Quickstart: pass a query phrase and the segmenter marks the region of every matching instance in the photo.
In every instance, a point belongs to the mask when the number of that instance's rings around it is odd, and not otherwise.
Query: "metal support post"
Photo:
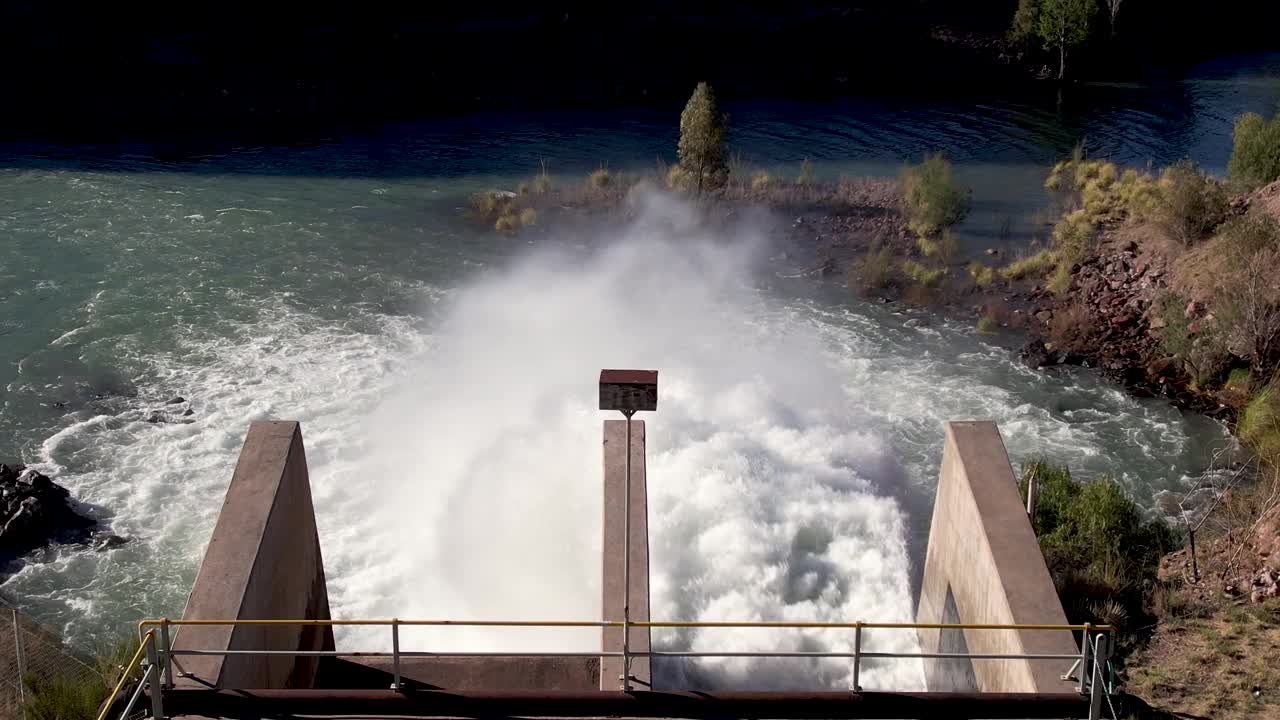
[[[1106,683],[1104,677],[1104,669],[1109,653],[1109,647],[1108,636],[1104,633],[1099,633],[1095,639],[1092,667],[1087,668],[1090,679],[1090,691],[1089,720],[1101,720],[1101,713],[1103,697],[1107,692]]]
[[[391,621],[392,637],[393,663],[393,682],[391,686],[392,690],[398,691],[402,689],[400,662],[400,651],[399,634],[398,630],[399,624],[398,618]]]
[[[625,467],[624,478],[623,563],[623,584],[622,659],[623,671],[621,687],[623,691],[631,691],[631,661],[629,644],[630,640],[630,554],[631,534],[630,530],[631,512],[631,490],[632,418],[634,411],[623,410],[626,421]]]
[[[862,634],[862,624],[859,620],[855,625],[854,638],[854,650],[853,667],[852,692],[861,692],[860,679],[860,661]]]
[[[165,716],[163,706],[163,690],[162,683],[158,681],[161,668],[153,634],[145,641],[146,657],[148,668],[144,676],[144,682],[150,691],[152,710],[152,717],[158,720],[163,720]]]
[[[174,687],[172,664],[171,645],[169,628],[170,622],[168,618],[165,618],[161,626],[161,647],[160,651],[162,678],[162,686],[169,688]]]
[[[1090,657],[1091,644],[1092,640],[1090,636],[1090,623],[1085,623],[1082,633],[1081,648],[1081,655],[1079,669],[1079,676],[1078,691],[1082,694],[1087,693],[1089,679],[1091,675]]]

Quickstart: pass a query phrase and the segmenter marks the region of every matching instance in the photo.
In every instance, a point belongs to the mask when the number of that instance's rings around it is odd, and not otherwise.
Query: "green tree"
[[[1246,113],[1236,119],[1233,137],[1233,148],[1228,167],[1230,178],[1248,187],[1265,184],[1280,178],[1280,112],[1269,121],[1255,113]]]
[[[721,188],[726,184],[729,172],[724,153],[723,142],[725,131],[725,117],[719,112],[713,90],[707,83],[701,82],[696,87],[681,115],[678,149],[679,164],[688,183],[698,192]]]
[[[1049,48],[1057,48],[1059,52],[1059,81],[1065,77],[1065,67],[1068,50],[1086,41],[1089,36],[1092,18],[1097,9],[1096,0],[1020,0],[1010,28],[1010,38],[1016,41],[1024,41],[1037,37]],[[1118,11],[1119,3],[1115,3],[1114,7]]]

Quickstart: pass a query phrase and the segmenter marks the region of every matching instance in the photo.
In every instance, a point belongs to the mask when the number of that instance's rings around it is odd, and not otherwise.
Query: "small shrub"
[[[1082,261],[1088,254],[1097,229],[1086,210],[1076,210],[1064,215],[1055,226],[1052,234],[1058,262],[1067,265]]]
[[[1048,327],[1048,336],[1055,346],[1067,351],[1082,352],[1090,349],[1097,324],[1095,316],[1089,307],[1079,302],[1073,302],[1053,314]]]
[[[1237,426],[1237,433],[1254,451],[1261,458],[1273,464],[1280,464],[1280,382],[1274,381],[1261,390],[1250,400],[1241,414]]]
[[[958,240],[954,234],[948,229],[943,231],[936,240],[922,235],[917,242],[918,246],[925,257],[937,259],[945,264],[950,264],[959,252]]]
[[[507,234],[512,234],[520,227],[520,220],[518,216],[510,212],[506,212],[498,217],[494,225],[495,230],[500,233]]]
[[[26,692],[26,701],[23,705],[23,713],[28,720],[92,720],[97,717],[99,705],[105,700],[109,690],[100,678],[43,677],[32,675],[25,678]]]
[[[538,218],[538,214],[535,208],[526,208],[519,213],[519,224],[526,227],[536,225]]]
[[[1265,184],[1280,178],[1280,112],[1269,121],[1255,113],[1247,113],[1236,119],[1233,136],[1233,147],[1228,166],[1229,175],[1232,180],[1249,187]]]
[[[472,209],[482,218],[488,218],[501,212],[509,203],[509,199],[504,195],[496,191],[485,191],[472,196],[470,202]]]
[[[917,285],[924,287],[933,287],[937,285],[945,273],[944,269],[931,269],[915,261],[908,260],[903,263],[902,269],[905,276]]]
[[[768,189],[774,182],[773,177],[766,171],[761,170],[753,174],[751,181],[751,188],[755,191],[762,191]]]
[[[680,164],[674,164],[668,169],[665,179],[668,188],[672,190],[684,191],[690,189],[691,176],[684,169]]]
[[[1019,485],[1024,497],[1029,479],[1034,475],[1040,491],[1032,522],[1070,622],[1114,623],[1122,635],[1132,632],[1148,619],[1146,597],[1155,590],[1160,559],[1178,545],[1174,531],[1161,520],[1145,521],[1139,507],[1106,475],[1084,483],[1075,482],[1066,467],[1037,460],[1025,466]]]
[[[1000,270],[1000,275],[1007,280],[1014,281],[1029,277],[1042,277],[1055,267],[1056,261],[1053,253],[1048,250],[1042,250],[1036,254],[1016,260]]]
[[[603,189],[610,186],[613,182],[613,178],[607,168],[600,168],[590,174],[589,178],[589,182],[592,188],[599,189]]]
[[[811,185],[815,182],[814,167],[812,162],[806,158],[801,163],[800,168],[800,172],[795,181],[795,184],[803,186]]]
[[[988,287],[994,283],[996,278],[996,271],[991,267],[977,261],[972,261],[968,267],[968,271],[971,277],[978,286],[984,288]]]
[[[1059,295],[1064,294],[1069,291],[1072,277],[1070,272],[1071,266],[1064,262],[1059,262],[1055,267],[1048,279],[1045,287],[1052,292]]]
[[[533,182],[531,188],[534,195],[543,195],[550,191],[552,185],[550,176],[544,172],[536,177]]]
[[[522,196],[530,195],[530,183],[520,183],[517,187],[517,193]]]
[[[1229,240],[1232,246],[1249,255],[1253,254],[1280,243],[1280,225],[1275,218],[1265,212],[1256,210],[1243,215],[1230,218],[1219,228],[1219,234]]]
[[[902,172],[903,191],[909,217],[909,227],[918,235],[931,235],[946,227],[960,222],[968,213],[970,202],[969,191],[963,188],[954,180],[951,164],[939,153],[927,155],[919,165],[908,165]]]
[[[1225,219],[1228,203],[1225,193],[1215,180],[1203,174],[1195,163],[1189,160],[1184,160],[1164,170],[1159,181],[1160,197],[1157,213],[1157,218],[1168,234],[1185,246],[1189,246],[1204,238]]]
[[[894,259],[892,247],[878,240],[872,243],[862,261],[856,268],[851,269],[849,280],[850,286],[859,285],[867,289],[878,289],[886,287],[891,283],[893,277]]]
[[[1165,352],[1181,361],[1192,379],[1198,384],[1205,385],[1221,371],[1228,358],[1220,343],[1214,326],[1204,322],[1194,323],[1186,315],[1186,299],[1172,291],[1167,291],[1156,297],[1149,311],[1153,333],[1160,341]]]
[[[976,331],[981,334],[993,334],[996,330],[998,326],[996,321],[990,314],[984,315],[976,322]]]

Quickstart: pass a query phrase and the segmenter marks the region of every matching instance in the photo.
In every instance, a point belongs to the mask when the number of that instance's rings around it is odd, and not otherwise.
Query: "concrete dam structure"
[[[669,653],[651,648],[651,627],[710,625],[650,619],[648,507],[645,422],[630,419],[635,409],[646,410],[645,388],[625,386],[626,398],[604,388],[610,378],[647,385],[649,375],[602,375],[601,406],[621,410],[627,419],[602,422],[602,617],[575,622],[332,619],[330,614],[324,566],[314,513],[301,425],[297,422],[265,421],[252,423],[182,618],[143,621],[146,678],[133,698],[158,717],[184,715],[238,717],[275,715],[633,717],[1099,717],[1108,634],[1068,625],[1023,504],[1003,443],[994,422],[948,422],[915,624],[874,623],[875,618],[851,618],[845,623],[804,625],[845,628],[854,636],[853,653],[760,653],[765,656],[809,655],[847,658],[852,667],[852,686],[843,692],[693,692],[654,686],[650,659],[670,655],[728,656],[734,653]],[[414,625],[470,625],[512,626],[571,625],[600,628],[600,650],[588,653],[436,653],[400,645],[399,630]],[[925,664],[926,693],[864,692],[857,680],[863,662],[917,657]],[[385,625],[392,638],[391,652],[336,651],[333,627],[346,623]],[[864,628],[916,628],[921,650],[916,655],[867,652],[860,642]],[[722,623],[731,627],[784,626],[788,623]]]

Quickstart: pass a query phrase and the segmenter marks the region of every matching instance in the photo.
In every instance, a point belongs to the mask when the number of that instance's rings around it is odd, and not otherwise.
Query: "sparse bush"
[[[1016,260],[1000,270],[1000,275],[1007,280],[1014,281],[1029,277],[1042,277],[1054,268],[1056,260],[1053,253],[1048,250],[1042,250],[1035,254]]]
[[[795,185],[807,186],[813,184],[815,180],[814,169],[814,164],[807,158],[802,160],[800,167],[800,171],[795,181]]]
[[[762,191],[768,189],[774,182],[773,177],[766,171],[761,170],[753,174],[751,181],[751,187],[753,191]]]
[[[907,166],[902,173],[904,196],[908,211],[910,228],[918,235],[930,235],[959,222],[967,215],[970,202],[969,191],[961,187],[954,179],[951,164],[939,152],[926,156],[920,164]]]
[[[536,225],[538,218],[538,212],[533,208],[524,208],[519,215],[519,221],[520,225],[526,227]]]
[[[1270,215],[1264,212],[1255,210],[1244,215],[1233,217],[1226,221],[1219,230],[1219,234],[1229,240],[1232,247],[1250,255],[1273,246],[1280,244],[1280,224]]]
[[[544,172],[536,177],[533,182],[531,189],[534,195],[543,195],[550,191],[552,185],[550,176]]]
[[[100,678],[46,677],[31,675],[26,678],[26,701],[23,705],[23,712],[27,720],[92,720],[97,717],[99,705],[105,700],[109,690]]]
[[[1103,476],[1082,484],[1074,481],[1066,467],[1035,460],[1024,467],[1019,486],[1024,498],[1029,478],[1035,476],[1039,492],[1032,523],[1070,623],[1114,623],[1122,636],[1142,626],[1148,615],[1146,597],[1156,589],[1159,560],[1178,545],[1174,531],[1161,520],[1145,521],[1138,507],[1111,478]]]
[[[684,191],[689,190],[691,177],[680,164],[671,165],[666,174],[665,179],[668,189]]]
[[[472,195],[470,202],[472,209],[482,218],[486,219],[501,212],[509,203],[509,198],[497,191],[486,191]]]
[[[1054,345],[1065,351],[1074,352],[1083,352],[1090,349],[1096,327],[1096,320],[1092,311],[1089,307],[1079,302],[1073,302],[1055,312],[1049,323],[1048,334]]]
[[[925,236],[919,237],[917,242],[922,254],[929,258],[935,258],[947,265],[951,263],[959,251],[958,241],[954,233],[948,229],[943,231],[936,240]]]
[[[681,115],[678,149],[679,164],[687,176],[681,186],[697,191],[721,189],[727,182],[729,173],[724,154],[723,142],[726,122],[724,117],[719,111],[714,92],[706,82],[700,82],[696,87]]]
[[[996,330],[998,326],[996,320],[990,315],[984,315],[976,322],[976,331],[980,334],[993,334]]]
[[[1188,373],[1197,384],[1206,384],[1216,375],[1223,370],[1228,358],[1221,344],[1216,325],[1206,322],[1194,322],[1186,313],[1186,300],[1173,291],[1167,291],[1156,298],[1150,309],[1151,325],[1166,352],[1183,363]]]
[[[880,289],[888,286],[892,280],[893,276],[894,257],[892,247],[877,239],[870,246],[861,263],[855,268],[851,270],[849,279],[851,287],[856,284],[868,289]]]
[[[972,261],[968,267],[968,271],[971,277],[978,286],[983,288],[988,287],[994,283],[996,278],[996,273],[995,269],[977,261]]]
[[[518,216],[511,212],[506,212],[498,217],[494,225],[495,230],[500,233],[507,234],[513,234],[520,228],[520,220]]]
[[[1160,195],[1155,180],[1148,174],[1129,169],[1122,171],[1112,162],[1084,160],[1082,156],[1074,159],[1061,161],[1055,165],[1045,182],[1046,189],[1069,196],[1088,221],[1095,224],[1123,220],[1129,217],[1141,218],[1149,215]]]
[[[1190,246],[1210,234],[1225,218],[1228,207],[1227,195],[1216,181],[1202,173],[1193,161],[1184,160],[1164,170],[1159,180],[1160,198],[1157,213],[1157,219],[1169,235],[1186,246]]]
[[[589,177],[589,182],[592,188],[599,189],[603,189],[610,186],[613,182],[612,176],[607,168],[599,168],[591,173]]]
[[[934,287],[938,284],[945,273],[944,269],[931,269],[915,261],[908,260],[904,262],[902,267],[904,275],[915,284],[924,287]]]
[[[1241,414],[1237,426],[1238,434],[1254,451],[1258,456],[1273,464],[1280,464],[1280,381],[1273,381],[1263,388],[1250,400]]]
[[[1247,113],[1236,119],[1233,136],[1233,148],[1228,167],[1229,177],[1247,187],[1265,184],[1280,178],[1280,112],[1269,121],[1255,113]]]
[[[28,720],[92,720],[97,717],[100,707],[123,672],[128,668],[132,682],[140,679],[140,670],[137,666],[126,668],[138,648],[137,640],[125,638],[109,644],[94,660],[97,673],[76,671],[63,674],[28,675],[23,681],[25,688],[25,701],[22,707],[22,715]]]

